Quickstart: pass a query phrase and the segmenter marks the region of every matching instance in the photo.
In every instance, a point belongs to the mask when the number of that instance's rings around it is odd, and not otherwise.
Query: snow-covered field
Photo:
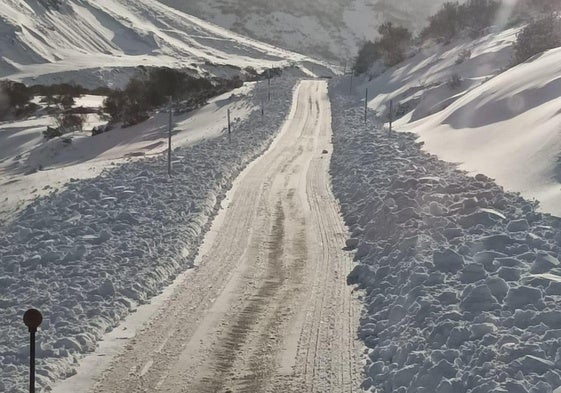
[[[159,293],[178,274],[191,266],[201,240],[225,193],[243,168],[266,149],[287,115],[295,79],[274,79],[274,92],[272,102],[266,104],[264,121],[258,109],[266,86],[257,86],[245,118],[237,123],[231,137],[211,128],[203,133],[216,136],[196,144],[174,149],[173,178],[166,177],[166,162],[163,155],[122,164],[105,170],[98,178],[72,181],[65,189],[37,199],[0,230],[0,318],[3,322],[0,338],[0,391],[15,392],[25,391],[28,350],[26,329],[22,327],[21,314],[27,307],[36,307],[42,311],[45,318],[38,336],[38,383],[41,388],[51,386],[55,380],[72,374],[83,354],[94,350],[99,339],[137,306]],[[221,104],[219,100],[206,109],[218,117]]]
[[[162,153],[167,147],[168,113],[155,113],[149,120],[138,125],[122,129],[117,125],[112,131],[92,137],[91,128],[100,123],[98,116],[92,115],[84,127],[85,132],[76,132],[72,134],[73,142],[67,145],[59,138],[48,141],[41,135],[47,126],[54,126],[54,119],[47,115],[23,120],[0,123],[0,192],[2,203],[0,210],[0,222],[7,220],[33,200],[39,196],[45,195],[63,186],[71,179],[79,179],[98,176],[104,169],[126,162]],[[242,87],[209,100],[209,104],[193,112],[175,115],[172,145],[176,147],[189,145],[206,138],[214,138],[224,131],[227,124],[227,110],[231,111],[234,124],[245,119],[254,108],[253,99],[264,99],[254,94],[255,83],[247,83]],[[84,96],[76,100],[76,106],[99,107],[103,97],[95,96]]]
[[[519,28],[512,28],[498,33],[494,32],[478,40],[455,41],[448,45],[429,46],[421,50],[418,54],[370,81],[355,84],[355,95],[364,98],[364,88],[369,87],[369,106],[385,118],[390,100],[394,99],[395,107],[402,117],[393,124],[397,130],[417,133],[425,144],[424,149],[447,161],[460,163],[460,167],[472,173],[484,173],[509,190],[523,193],[525,197],[539,200],[542,211],[561,216],[561,191],[559,161],[561,154],[561,135],[559,124],[561,120],[559,91],[561,79],[561,49],[555,49],[511,69],[514,42]],[[455,74],[463,81],[459,86],[451,87],[448,83]]]
[[[347,245],[356,249],[357,266],[347,279],[365,289],[366,312],[362,319],[359,334],[368,347],[364,388],[370,392],[483,393],[491,392],[528,393],[550,393],[561,385],[561,265],[559,260],[561,249],[561,220],[538,211],[536,203],[504,190],[488,177],[480,174],[474,177],[424,151],[413,133],[393,133],[390,137],[372,117],[368,126],[364,126],[362,109],[356,99],[337,94],[340,86],[332,91],[334,150],[331,170],[335,195],[340,199],[345,219],[352,233]]]
[[[122,87],[139,66],[165,66],[190,70],[194,73],[227,77],[239,75],[241,69],[250,66],[258,70],[270,67],[282,67],[292,63],[306,62],[327,70],[324,65],[305,56],[291,52],[247,38],[167,6],[157,1],[145,0],[48,1],[40,0],[4,0],[0,9],[0,76],[29,83],[75,82],[87,87],[103,85]]]

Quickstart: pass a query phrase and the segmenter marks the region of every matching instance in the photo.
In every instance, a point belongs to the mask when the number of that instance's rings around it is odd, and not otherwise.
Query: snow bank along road
[[[360,349],[355,339],[358,320],[358,304],[346,282],[352,263],[350,255],[343,250],[347,233],[331,190],[328,172],[329,165],[331,146],[330,106],[325,81],[303,81],[296,91],[291,113],[279,136],[268,151],[245,170],[235,184],[228,206],[219,214],[203,246],[196,269],[177,289],[171,299],[114,361],[94,387],[94,392],[287,392],[353,392],[360,381]]]
[[[561,219],[537,211],[537,203],[505,191],[491,179],[481,174],[471,177],[456,167],[422,151],[413,133],[393,133],[390,137],[379,124],[364,126],[361,103],[333,93],[333,139],[335,147],[332,161],[333,187],[357,248],[355,258],[359,263],[348,278],[365,289],[365,313],[361,319],[359,334],[368,348],[364,388],[374,393],[551,393],[561,385],[561,227]]]
[[[22,324],[22,313],[26,308],[35,307],[43,311],[44,319],[39,336],[37,385],[41,389],[48,389],[58,379],[72,375],[84,353],[93,351],[105,332],[114,328],[121,320],[157,294],[179,274],[192,266],[198,249],[223,199],[235,180],[248,165],[267,150],[284,123],[290,108],[296,79],[283,77],[273,79],[274,94],[265,107],[265,118],[261,117],[259,106],[267,91],[266,85],[257,86],[252,99],[253,109],[247,118],[235,123],[231,137],[225,134],[174,150],[173,177],[167,178],[165,156],[157,156],[114,166],[104,171],[99,177],[72,181],[59,191],[54,191],[34,201],[5,226],[0,226],[0,392],[20,393],[27,390],[28,335]]]

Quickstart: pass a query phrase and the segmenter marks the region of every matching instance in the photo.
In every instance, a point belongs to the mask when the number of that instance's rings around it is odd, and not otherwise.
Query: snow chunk
[[[526,286],[521,286],[519,287],[510,288],[505,299],[505,304],[513,309],[524,308],[529,305],[533,305],[537,306],[543,302],[543,294],[539,289]]]
[[[451,249],[446,249],[443,251],[438,251],[433,254],[433,261],[437,269],[443,272],[455,273],[462,269],[465,263],[463,256]]]

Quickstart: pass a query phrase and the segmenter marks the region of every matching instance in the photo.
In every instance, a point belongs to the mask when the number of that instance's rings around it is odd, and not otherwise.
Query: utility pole
[[[169,96],[169,115],[168,136],[168,176],[172,177],[171,176],[172,165],[171,161],[172,157],[172,110],[173,112],[172,105],[172,96]]]
[[[23,319],[24,323],[28,328],[30,335],[30,368],[29,393],[35,393],[35,335],[39,326],[42,322],[42,314],[38,310],[34,309],[30,309],[24,313]]]
[[[364,120],[365,124],[367,123],[367,119],[368,101],[368,88],[366,88],[365,97],[364,114]]]

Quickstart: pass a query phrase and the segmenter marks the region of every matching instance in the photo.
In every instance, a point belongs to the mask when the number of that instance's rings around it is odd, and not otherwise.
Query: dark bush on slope
[[[423,40],[433,39],[440,42],[447,42],[463,32],[467,32],[470,36],[475,37],[479,35],[486,28],[492,25],[494,21],[501,4],[498,0],[469,0],[463,4],[456,2],[446,2],[437,13],[429,18],[429,25],[421,31],[420,38]]]
[[[34,106],[29,102],[33,96],[32,93],[28,87],[21,83],[7,80],[0,80],[0,120],[4,119],[6,116],[13,115],[17,117],[22,115],[32,108]]]
[[[514,45],[514,65],[519,64],[526,61],[532,57],[545,51],[551,49],[561,46],[561,21],[554,15],[549,16],[533,21],[518,33],[516,41]]]
[[[148,112],[153,109],[164,105],[168,102],[170,95],[176,101],[188,100],[193,109],[202,105],[210,98],[241,86],[243,82],[239,79],[226,80],[222,79],[208,79],[194,77],[183,71],[166,68],[153,68],[145,71],[140,75],[130,80],[125,89],[112,91],[103,102],[104,110],[114,122],[122,121],[124,126],[128,126],[140,123],[148,118]]]
[[[403,27],[395,26],[390,22],[386,22],[379,27],[378,31],[382,37],[377,41],[380,48],[380,52],[385,64],[388,66],[396,65],[405,59],[405,53],[411,41],[412,36],[410,31]]]
[[[405,59],[405,53],[410,44],[412,37],[411,31],[403,27],[394,25],[390,22],[386,22],[377,29],[381,37],[374,42],[368,40],[360,49],[353,68],[356,75],[366,72],[375,61],[382,60],[386,66],[392,66],[397,64]]]
[[[357,56],[355,60],[354,69],[355,74],[358,75],[367,72],[370,67],[374,62],[380,58],[380,52],[379,43],[370,41],[366,41],[360,49]]]

